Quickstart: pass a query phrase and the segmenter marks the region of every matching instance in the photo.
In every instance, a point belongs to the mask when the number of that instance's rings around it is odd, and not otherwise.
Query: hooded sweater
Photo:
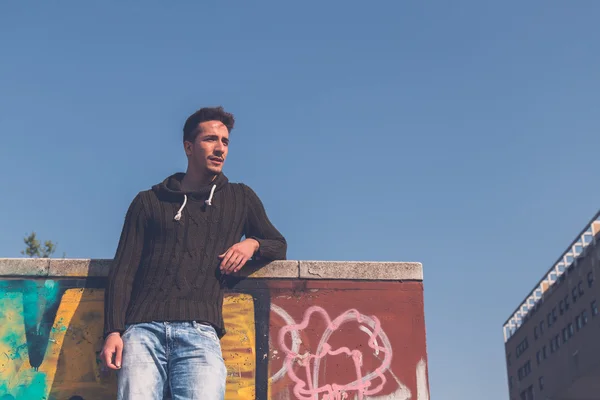
[[[285,239],[269,220],[261,200],[249,186],[241,183],[230,183],[224,174],[219,174],[213,182],[197,192],[184,192],[180,186],[185,173],[175,173],[149,190],[139,192],[128,207],[115,256],[109,273],[105,296],[104,336],[114,331],[124,333],[126,324],[155,321],[195,321],[207,323],[215,327],[220,338],[226,333],[222,313],[223,297],[225,286],[219,267],[221,260],[218,256],[245,237],[257,240],[260,247],[254,257],[266,260],[280,260],[286,258],[287,244]]]

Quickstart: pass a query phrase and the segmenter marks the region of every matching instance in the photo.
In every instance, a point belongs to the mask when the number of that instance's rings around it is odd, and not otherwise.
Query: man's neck
[[[188,168],[185,175],[182,180],[181,186],[184,191],[191,192],[199,191],[203,187],[207,186],[216,179],[217,175],[211,174],[204,174],[198,173],[193,171]]]

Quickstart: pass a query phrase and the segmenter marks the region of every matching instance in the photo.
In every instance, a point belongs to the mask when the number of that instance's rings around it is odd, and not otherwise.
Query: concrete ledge
[[[319,279],[342,280],[391,280],[400,281],[404,280],[423,281],[422,264],[417,262],[367,262],[345,261],[304,261],[286,260],[267,263],[250,263],[237,274],[242,277],[262,279]],[[108,275],[112,261],[111,259],[48,259],[26,258],[0,258],[0,276],[11,277],[67,277],[71,278],[104,277]]]
[[[40,258],[36,259],[30,258],[0,258],[0,275],[5,276],[47,276],[49,271],[49,266],[50,262],[49,259]]]
[[[295,279],[299,278],[299,262],[292,260],[281,260],[279,261],[275,261],[268,263],[263,263],[253,262],[249,263],[242,268],[236,276],[251,278],[290,278]]]
[[[50,259],[49,276],[64,277],[107,277],[113,259]]]
[[[422,264],[413,262],[377,262],[323,261],[300,261],[300,279],[334,279],[341,280],[345,279],[360,280],[423,280]]]

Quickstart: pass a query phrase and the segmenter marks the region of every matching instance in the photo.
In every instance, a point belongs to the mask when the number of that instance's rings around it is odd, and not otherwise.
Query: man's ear
[[[192,146],[193,146],[192,142],[188,141],[184,141],[184,150],[187,156],[190,156],[192,153]]]

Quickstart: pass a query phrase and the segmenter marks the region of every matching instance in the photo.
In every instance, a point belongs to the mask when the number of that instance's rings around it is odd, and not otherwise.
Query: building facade
[[[509,392],[511,400],[585,400],[600,399],[600,317],[599,313],[600,295],[600,211],[586,226],[532,291],[504,324],[504,334]]]

